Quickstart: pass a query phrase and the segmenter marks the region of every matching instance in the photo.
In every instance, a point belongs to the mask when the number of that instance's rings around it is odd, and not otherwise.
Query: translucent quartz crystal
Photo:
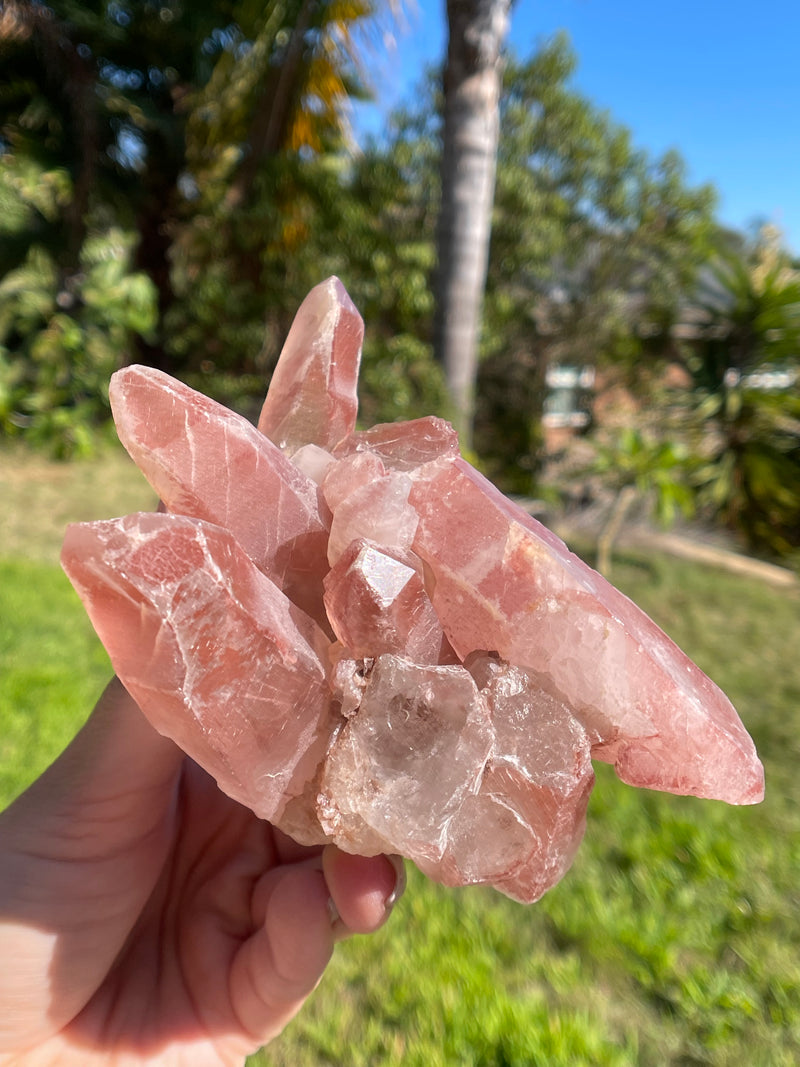
[[[466,665],[487,702],[495,733],[492,757],[484,770],[479,792],[466,801],[458,823],[458,836],[453,832],[450,854],[455,870],[441,879],[456,884],[479,880],[491,882],[516,899],[530,901],[539,897],[562,877],[572,861],[584,832],[586,809],[594,780],[588,737],[565,703],[547,691],[541,678],[480,652],[468,658]]]
[[[425,467],[415,481],[410,500],[421,519],[413,546],[429,567],[434,578],[432,601],[450,642],[461,659],[477,649],[489,648],[509,662],[542,674],[585,726],[593,743],[593,755],[613,763],[620,778],[631,784],[743,803],[758,801],[763,794],[763,773],[752,742],[727,698],[632,602],[571,553],[558,538],[506,498],[466,462],[458,459]]]
[[[380,545],[393,547],[405,552],[411,547],[419,519],[408,499],[412,484],[410,476],[402,472],[391,471],[369,483],[358,486],[334,508],[327,550],[328,560],[332,567],[353,540],[367,538]]]
[[[258,424],[258,429],[289,455],[310,442],[329,451],[355,427],[357,408],[357,382],[363,336],[363,321],[338,278],[331,278],[314,288],[301,305],[288,336],[274,373]]]
[[[386,474],[386,466],[376,454],[368,453],[349,455],[327,467],[321,485],[323,496],[331,511],[339,506],[345,499],[358,490],[371,484]]]
[[[314,444],[309,444],[303,446],[292,455],[291,462],[311,480],[317,485],[321,486],[326,473],[334,462],[334,458],[331,453]]]
[[[171,738],[215,777],[223,789],[266,819],[277,819],[289,798],[300,793],[325,753],[330,731],[330,691],[325,677],[329,643],[318,626],[290,601],[254,564],[229,532],[198,520],[164,514],[136,514],[121,519],[70,526],[64,544],[62,560],[121,679],[155,727]]]
[[[327,626],[321,602],[321,582],[325,573],[330,514],[317,485],[297,469],[271,441],[262,435],[247,420],[158,370],[133,365],[114,374],[108,391],[119,438],[169,511],[205,520],[229,529],[253,561],[316,620]]]
[[[334,633],[354,658],[367,658],[386,653],[404,654],[418,664],[437,664],[442,654],[444,632],[424,587],[419,561],[396,553],[390,554],[363,538],[352,542],[324,579],[324,602]]]
[[[356,453],[368,452],[380,458],[386,466],[396,470],[411,471],[432,460],[449,456],[454,458],[460,454],[457,435],[453,427],[445,420],[432,416],[415,420],[377,425],[369,429],[352,433],[336,446],[335,455],[339,458]]]
[[[330,748],[319,787],[318,810],[323,829],[343,847],[403,853],[433,878],[451,885],[490,883],[519,900],[536,900],[564,874],[581,840],[593,777],[587,736],[562,703],[539,689],[536,679],[489,656],[474,657],[468,669],[460,665],[423,667],[402,657],[383,655],[366,664],[341,661],[335,676],[341,686],[352,691],[343,699],[349,713]]]
[[[371,452],[357,452],[345,456],[328,468],[322,482],[322,494],[333,515],[327,551],[329,564],[333,566],[352,541],[362,538],[403,551],[410,547],[418,522],[417,514],[408,502],[411,485],[411,476],[401,471],[387,470],[381,459]]]
[[[377,657],[365,670],[365,684],[358,711],[347,719],[330,747],[321,783],[319,805],[322,828],[342,846],[360,850],[360,837],[366,828],[375,851],[400,852],[424,867],[438,864],[447,848],[447,828],[465,796],[476,790],[492,743],[492,729],[487,706],[469,673],[462,666],[424,666],[390,654]]]
[[[362,323],[340,283],[333,278],[315,289],[303,304],[281,355],[261,418],[260,430],[158,371],[131,366],[113,377],[110,393],[120,437],[170,511],[69,528],[62,558],[119,675],[151,721],[214,775],[222,789],[306,845],[332,841],[356,853],[399,852],[446,885],[489,883],[518,900],[534,901],[564,874],[581,839],[592,778],[591,755],[612,762],[621,778],[633,784],[746,804],[763,797],[763,772],[753,745],[728,700],[641,611],[459,457],[455,432],[439,418],[354,430]]]

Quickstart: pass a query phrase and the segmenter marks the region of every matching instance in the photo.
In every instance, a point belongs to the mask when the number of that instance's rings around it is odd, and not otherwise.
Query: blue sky
[[[691,183],[713,182],[719,194],[718,217],[725,223],[744,230],[755,218],[767,218],[782,227],[787,245],[800,254],[800,4],[795,0],[766,0],[761,5],[731,0],[724,4],[699,0],[657,4],[618,0],[518,0],[512,12],[509,42],[519,56],[531,55],[538,41],[564,28],[569,35],[579,63],[572,85],[632,132],[635,145],[655,155],[676,147],[686,162]],[[444,1],[418,0],[418,10],[408,15],[409,31],[397,33],[396,51],[376,68],[377,108],[366,121],[372,126],[411,91],[426,64],[440,61],[444,47]]]

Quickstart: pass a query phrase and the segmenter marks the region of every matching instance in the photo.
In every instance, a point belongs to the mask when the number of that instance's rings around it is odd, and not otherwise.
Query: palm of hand
[[[112,693],[106,706],[51,771],[6,814],[5,831],[16,842],[33,824],[38,852],[23,857],[24,882],[47,882],[31,908],[7,906],[4,910],[16,918],[12,952],[45,977],[27,995],[28,1018],[5,1045],[0,1021],[0,1065],[167,1064],[176,1067],[220,1067],[242,1063],[247,1055],[279,1033],[320,979],[339,935],[375,930],[386,918],[388,898],[395,888],[396,870],[383,856],[366,859],[346,855],[333,848],[304,849],[222,793],[208,775],[152,731]],[[37,831],[37,813],[52,808],[54,794],[69,826],[64,837]],[[140,751],[139,771],[133,782],[124,780],[118,754],[125,749],[131,766],[132,737]],[[43,950],[36,937],[44,916],[58,935],[52,948]],[[70,785],[89,762],[94,769],[90,789],[82,791]],[[128,735],[116,725],[128,715]],[[4,938],[0,905],[0,947]]]
[[[174,822],[173,843],[151,897],[132,928],[124,948],[83,1011],[52,1042],[53,1062],[66,1063],[70,1053],[78,1063],[88,1063],[93,1049],[107,1062],[109,1048],[149,1063],[164,1061],[199,1066],[237,1063],[280,1031],[316,984],[334,947],[326,887],[319,850],[303,850],[219,792],[214,782],[186,760]]]

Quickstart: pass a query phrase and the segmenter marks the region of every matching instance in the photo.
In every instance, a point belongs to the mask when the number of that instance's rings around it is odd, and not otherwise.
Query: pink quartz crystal
[[[405,654],[416,664],[435,664],[440,662],[445,639],[443,629],[425,588],[419,561],[407,554],[391,553],[364,539],[354,539],[324,579],[324,601],[331,625],[340,642],[355,657],[365,659],[385,653]]]
[[[113,375],[109,393],[119,437],[169,512],[211,521],[230,530],[255,563],[314,618],[326,625],[321,602],[321,581],[327,569],[325,558],[331,516],[316,484],[299,471],[274,444],[245,419],[158,370],[131,365]]]
[[[357,409],[357,380],[363,334],[363,321],[338,278],[331,278],[314,288],[301,305],[284,346],[258,423],[258,429],[290,455],[309,442],[329,450],[355,428]]]
[[[386,467],[404,471],[411,471],[435,459],[446,457],[454,458],[460,454],[457,435],[453,427],[443,419],[430,416],[410,421],[376,425],[370,429],[354,432],[342,440],[335,450],[335,455],[339,458],[355,453],[370,453],[380,458]]]
[[[69,526],[61,557],[123,682],[152,723],[216,777],[221,787],[265,818],[276,819],[290,797],[300,793],[325,752],[330,730],[330,692],[325,678],[329,642],[317,625],[288,599],[254,564],[228,531],[187,517],[149,513],[114,520]]]
[[[62,558],[120,677],[152,722],[213,774],[223,790],[307,845],[331,840],[352,853],[398,852],[445,885],[490,884],[518,900],[533,902],[564,875],[581,840],[592,781],[591,756],[613,763],[620,777],[631,784],[749,804],[763,797],[763,771],[752,742],[727,699],[642,612],[460,458],[453,428],[436,417],[355,430],[357,380],[363,327],[341,283],[332,278],[312,291],[298,313],[270,386],[258,428],[158,371],[131,366],[112,378],[111,397],[120,437],[170,512],[70,527]]]
[[[367,538],[381,545],[409,551],[418,525],[418,516],[408,500],[412,485],[411,477],[403,472],[389,471],[371,482],[354,488],[334,509],[327,551],[329,563],[333,566],[354,539]],[[322,487],[325,494],[328,476]],[[350,462],[346,458],[342,464]]]
[[[614,763],[619,777],[631,784],[725,800],[731,803],[752,803],[763,796],[763,773],[752,742],[727,698],[632,602],[569,551],[557,537],[506,498],[461,458],[448,463],[428,466],[415,482],[411,501],[421,520],[413,547],[430,568],[434,578],[433,603],[451,644],[460,658],[484,647],[496,651],[507,661],[541,673],[589,731],[595,756]]]

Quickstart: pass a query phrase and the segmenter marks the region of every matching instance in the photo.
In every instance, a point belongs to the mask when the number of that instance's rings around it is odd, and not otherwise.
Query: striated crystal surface
[[[748,804],[763,797],[763,772],[752,742],[728,700],[642,612],[459,457],[455,432],[436,417],[354,430],[362,322],[336,278],[315,288],[299,310],[268,392],[258,429],[160,372],[129,367],[112,378],[111,394],[120,437],[169,510],[69,528],[62,559],[122,680],[153,723],[212,773],[225,791],[306,845],[331,841],[355,853],[398,852],[447,885],[490,884],[517,900],[534,901],[565,874],[581,839],[592,781],[591,756],[611,762],[622,779],[636,785]]]
[[[405,654],[417,664],[437,664],[442,656],[444,632],[425,588],[419,561],[409,556],[404,559],[397,553],[391,554],[366,539],[355,539],[351,543],[324,579],[324,602],[333,631],[354,658],[369,658],[385,653]]]
[[[297,607],[258,569],[229,532],[198,520],[165,514],[136,514],[121,519],[71,526],[65,536],[62,564],[79,594],[120,678],[153,724],[214,775],[223,790],[241,800],[263,818],[277,819],[289,798],[300,793],[324,755],[330,731],[330,691],[325,677],[329,643],[319,627]]]
[[[259,567],[319,622],[327,626],[321,600],[321,582],[327,569],[325,558],[331,516],[317,485],[298,470],[269,439],[242,417],[154,368],[131,366],[118,371],[112,378],[109,393],[118,436],[169,512],[206,520],[228,529]]]
[[[290,455],[309,442],[329,451],[355,427],[357,408],[357,383],[363,337],[363,321],[338,278],[331,278],[312,289],[299,309],[274,372],[258,425],[259,430]]]

